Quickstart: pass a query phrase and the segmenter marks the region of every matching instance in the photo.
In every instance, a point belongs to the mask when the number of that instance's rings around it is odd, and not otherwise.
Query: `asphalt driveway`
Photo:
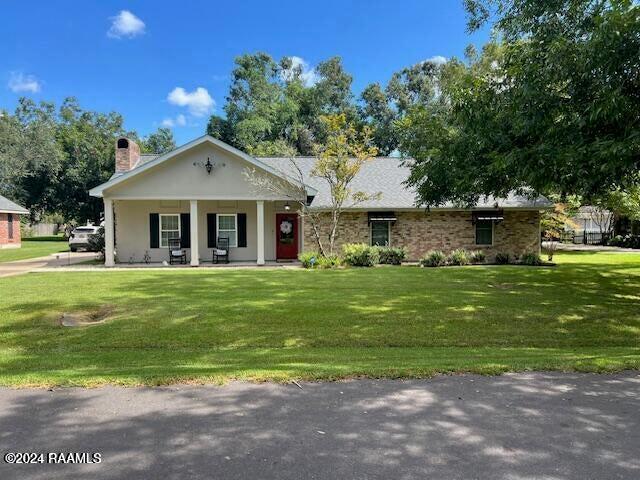
[[[314,478],[433,479],[640,479],[640,377],[637,371],[614,375],[564,374],[517,374],[494,377],[464,376],[439,377],[431,380],[393,381],[356,380],[347,382],[288,385],[234,383],[226,386],[180,386],[157,388],[118,388],[42,390],[0,389],[0,452],[100,452],[102,463],[10,465],[0,461],[0,479],[230,478],[291,479]]]

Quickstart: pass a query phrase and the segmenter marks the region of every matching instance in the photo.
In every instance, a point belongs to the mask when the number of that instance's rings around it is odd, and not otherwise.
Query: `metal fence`
[[[562,232],[558,240],[564,243],[582,244],[589,245],[606,245],[611,237],[611,235],[607,233],[593,232],[578,232],[568,231],[566,232]]]

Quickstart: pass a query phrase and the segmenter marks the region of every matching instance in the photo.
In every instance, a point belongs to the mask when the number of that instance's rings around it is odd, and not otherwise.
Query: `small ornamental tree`
[[[333,256],[336,252],[336,242],[341,214],[345,208],[352,208],[365,201],[379,197],[379,193],[372,194],[352,189],[352,183],[364,164],[377,154],[377,150],[372,144],[370,128],[366,127],[359,132],[352,123],[347,121],[345,114],[321,116],[327,132],[326,140],[323,144],[315,146],[316,160],[309,174],[305,172],[294,156],[289,159],[292,172],[290,181],[285,181],[259,173],[254,169],[245,169],[245,175],[258,190],[270,192],[285,196],[298,205],[298,214],[305,218],[311,229],[319,253],[324,256]],[[323,205],[323,212],[311,208],[307,203],[305,187],[309,176],[326,183],[329,191],[329,205]]]

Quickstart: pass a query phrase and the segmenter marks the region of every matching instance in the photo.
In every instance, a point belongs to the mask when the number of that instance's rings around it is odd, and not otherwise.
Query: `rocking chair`
[[[175,263],[186,264],[186,252],[181,246],[181,238],[169,238],[169,249],[170,263],[171,265]]]
[[[213,248],[213,257],[212,262],[218,264],[222,258],[223,261],[224,259],[224,263],[229,263],[229,241],[228,237],[218,237],[217,242],[217,246]]]

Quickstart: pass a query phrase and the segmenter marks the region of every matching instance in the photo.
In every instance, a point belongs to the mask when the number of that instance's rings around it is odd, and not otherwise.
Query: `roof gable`
[[[301,185],[295,178],[291,177],[286,174],[227,144],[208,135],[204,135],[188,143],[165,154],[154,157],[147,155],[143,155],[137,165],[132,169],[126,172],[114,175],[110,180],[90,190],[89,192],[91,196],[102,197],[105,191],[118,186],[146,172],[150,173],[155,169],[161,165],[176,157],[200,146],[208,144],[218,148],[230,155],[238,158],[246,162],[256,169],[263,171],[287,181],[297,186],[304,187],[310,195],[315,195],[316,191],[314,188],[308,185]]]

